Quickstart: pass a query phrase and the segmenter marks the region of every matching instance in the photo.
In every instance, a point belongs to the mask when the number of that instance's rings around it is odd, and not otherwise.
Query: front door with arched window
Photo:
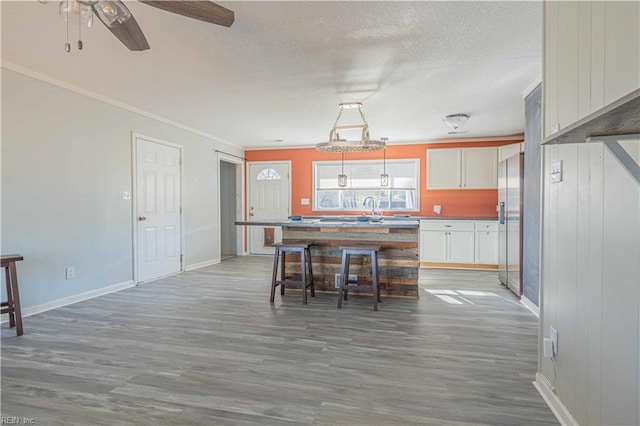
[[[270,163],[256,162],[248,164],[248,186],[249,193],[248,216],[249,221],[286,220],[290,214],[290,175],[289,170],[290,166],[288,162],[278,162]],[[249,226],[249,254],[273,254],[272,244],[281,240],[282,236],[281,227]]]

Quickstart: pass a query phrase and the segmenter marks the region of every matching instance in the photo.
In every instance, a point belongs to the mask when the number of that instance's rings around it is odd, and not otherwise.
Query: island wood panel
[[[382,249],[378,255],[380,289],[383,296],[418,298],[419,251],[418,247],[419,229],[415,228],[313,227],[283,227],[283,243],[299,241],[313,242],[311,249],[315,287],[319,291],[335,291],[335,275],[340,273],[342,255],[340,247],[345,245],[370,244],[380,245]],[[371,259],[367,256],[351,256],[350,274],[358,274],[358,282],[371,283]],[[288,276],[300,276],[300,255],[287,255],[286,272]]]

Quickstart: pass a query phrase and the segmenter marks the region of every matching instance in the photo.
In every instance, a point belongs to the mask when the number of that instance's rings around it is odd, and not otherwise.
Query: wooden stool
[[[382,248],[379,246],[370,246],[360,245],[358,246],[346,246],[340,247],[342,251],[341,277],[340,286],[338,290],[338,296],[337,307],[342,308],[342,299],[347,300],[348,296],[348,290],[372,290],[373,298],[373,310],[378,311],[378,302],[381,302],[378,274],[378,253]],[[367,285],[358,285],[358,281],[352,281],[348,280],[349,272],[350,255],[371,256],[371,262],[372,282],[371,286]]]
[[[307,287],[310,287],[311,296],[315,298],[315,292],[312,269],[312,261],[309,247],[310,243],[278,243],[274,245],[275,249],[270,299],[270,303],[274,303],[275,293],[276,286],[280,285],[281,295],[285,295],[285,283],[300,285],[302,289],[302,294],[303,304],[307,304]],[[300,253],[301,276],[301,280],[287,280],[285,275],[286,265],[286,253]],[[277,276],[278,264],[281,256],[281,279],[277,281]]]
[[[15,254],[10,255],[4,255],[0,256],[2,268],[6,268],[6,285],[7,301],[1,302],[0,314],[8,313],[10,327],[16,327],[17,336],[21,336],[23,333],[23,327],[17,278],[16,261],[23,261],[23,256]]]

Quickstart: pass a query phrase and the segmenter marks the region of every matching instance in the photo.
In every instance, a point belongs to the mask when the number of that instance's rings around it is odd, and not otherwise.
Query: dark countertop
[[[413,218],[407,219],[407,218],[387,220],[386,218],[379,222],[360,222],[353,220],[340,220],[337,218],[324,218],[321,220],[317,218],[304,218],[300,221],[284,220],[275,220],[253,221],[249,222],[245,221],[236,221],[235,225],[270,226],[297,227],[324,227],[331,228],[340,227],[351,228],[355,227],[360,228],[419,228],[419,221]]]
[[[497,215],[493,217],[458,217],[436,216],[429,216],[405,215],[400,214],[396,215],[382,215],[381,217],[386,221],[393,220],[391,221],[402,220],[467,220],[472,221],[476,220],[497,221],[498,219]],[[303,219],[322,219],[326,220],[331,219],[341,220],[343,218],[354,218],[360,215],[346,215],[327,215],[307,216],[303,216]]]
[[[399,228],[406,227],[410,228],[419,226],[419,220],[456,221],[497,221],[498,217],[457,217],[435,216],[388,215],[383,215],[380,222],[357,222],[356,217],[361,215],[319,215],[317,216],[304,216],[301,221],[284,220],[280,219],[257,221],[238,221],[234,223],[238,225],[271,226],[338,227],[346,227],[350,226],[365,227],[390,227]]]
[[[492,217],[455,217],[433,216],[422,216],[420,217],[415,217],[421,220],[458,220],[481,221],[498,221],[498,216]]]

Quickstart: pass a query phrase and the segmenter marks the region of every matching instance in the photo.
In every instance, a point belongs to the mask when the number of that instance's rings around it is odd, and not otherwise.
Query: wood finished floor
[[[282,299],[278,292],[275,305],[268,304],[271,259],[239,257],[208,267],[26,318],[24,336],[19,338],[3,324],[1,356],[2,415],[32,418],[36,424],[95,424],[114,425],[143,424],[191,424],[214,425],[275,424],[362,425],[444,424],[541,425],[558,423],[532,385],[536,368],[537,319],[497,282],[497,272],[482,271],[420,270],[421,300],[383,299],[379,312],[372,312],[370,297],[350,297],[341,310],[336,310],[334,294],[319,294],[304,307],[299,292],[288,292]],[[448,302],[425,290],[450,290]]]

